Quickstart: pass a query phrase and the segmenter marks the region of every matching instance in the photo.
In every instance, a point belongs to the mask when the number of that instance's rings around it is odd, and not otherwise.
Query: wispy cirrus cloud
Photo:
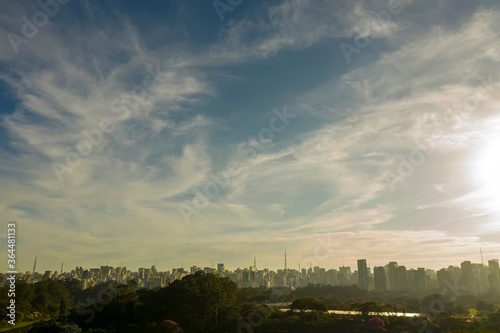
[[[276,5],[270,5],[265,8],[265,13],[256,18],[248,17],[240,21],[232,21],[220,32],[221,40],[211,48],[210,57],[213,61],[239,62],[256,58],[275,57],[278,52],[289,50],[295,51],[304,49],[321,42],[343,38],[391,38],[401,28],[399,22],[388,17],[380,17],[376,14],[382,11],[388,12],[388,6],[398,14],[408,2],[399,0],[391,1],[358,1],[354,2],[346,1],[321,1],[317,4],[302,0],[283,1]]]

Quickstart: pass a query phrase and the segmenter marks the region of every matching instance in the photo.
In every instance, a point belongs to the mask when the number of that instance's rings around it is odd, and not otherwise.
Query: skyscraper
[[[395,280],[395,290],[408,290],[409,288],[408,274],[405,266],[400,266],[396,269]]]
[[[389,290],[396,290],[396,277],[398,265],[397,262],[389,262],[387,266],[386,264],[386,269],[387,283],[388,281],[387,288]]]
[[[287,259],[286,255],[287,256],[286,252],[286,248],[285,246],[284,257],[284,270],[286,274],[287,268]]]
[[[386,279],[385,268],[381,266],[379,267],[374,267],[374,276],[375,290],[383,291],[387,290],[387,283]]]
[[[438,271],[437,272],[438,287],[442,289],[449,286],[450,285],[454,285],[454,282],[450,273],[447,269],[443,268]]]
[[[500,270],[499,263],[498,259],[493,259],[488,261],[488,265],[489,271],[488,278],[489,286],[490,290],[499,290],[500,288]]]
[[[415,286],[417,290],[425,290],[427,289],[427,285],[426,274],[425,268],[419,268],[414,272],[415,282]]]
[[[462,284],[466,287],[465,292],[476,295],[477,294],[473,274],[473,270],[472,263],[469,261],[465,261],[461,263]]]
[[[368,279],[367,268],[366,259],[360,259],[357,261],[358,267],[358,286],[362,289],[368,290]]]

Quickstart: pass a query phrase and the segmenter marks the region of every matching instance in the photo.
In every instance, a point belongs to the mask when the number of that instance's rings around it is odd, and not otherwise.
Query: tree
[[[368,317],[371,311],[372,312],[381,312],[384,308],[374,302],[366,302],[364,303],[356,303],[352,305],[352,309],[361,312],[362,316],[364,317]]]
[[[495,312],[496,307],[495,306],[493,303],[487,303],[484,301],[477,301],[476,306],[476,310],[481,311]]]
[[[130,324],[135,324],[135,307],[138,299],[136,290],[132,288],[132,286],[128,284],[124,284],[108,283],[106,293],[101,293],[99,298],[97,300],[97,304],[103,307],[102,311],[95,311],[95,320],[98,325],[97,327],[106,327],[111,324],[118,328],[122,328]]]
[[[327,311],[328,309],[327,305],[319,300],[315,298],[311,297],[303,297],[296,300],[292,303],[291,308],[293,310],[299,310],[301,311],[308,310]]]
[[[31,333],[63,333],[68,332],[77,333],[81,332],[81,329],[75,326],[68,325],[65,323],[58,321],[54,319],[50,319],[52,320],[35,323],[29,331]]]
[[[238,316],[239,312],[239,307],[236,296],[238,289],[236,284],[227,277],[223,277],[198,271],[194,274],[186,276],[181,280],[177,280],[169,286],[166,295],[170,302],[169,307],[169,312],[174,314],[174,318],[188,331],[207,332],[218,331]]]
[[[164,321],[163,321],[162,325],[166,330],[166,332],[171,333],[182,333],[182,330],[180,326],[177,322],[170,320],[166,320]]]
[[[253,288],[249,287],[247,288],[242,288],[238,290],[237,297],[240,302],[261,302],[272,299],[272,292],[269,290],[267,290],[263,287]]]
[[[375,317],[368,320],[368,328],[370,332],[386,332],[387,330],[385,327],[385,323],[382,319],[378,317]]]
[[[464,305],[460,304],[456,304],[449,310],[450,314],[459,315],[468,315],[469,313],[469,311]]]
[[[65,316],[67,314],[67,310],[68,308],[66,303],[64,299],[64,297],[61,297],[60,305],[59,309],[59,313],[61,316]]]

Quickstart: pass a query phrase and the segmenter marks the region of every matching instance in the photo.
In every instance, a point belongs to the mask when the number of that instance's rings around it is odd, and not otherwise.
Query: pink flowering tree
[[[163,327],[166,328],[166,332],[171,333],[181,333],[183,332],[178,323],[174,321],[170,320],[164,320],[162,324]]]
[[[368,326],[369,332],[387,332],[387,330],[385,327],[385,321],[378,317],[375,317],[368,320]]]

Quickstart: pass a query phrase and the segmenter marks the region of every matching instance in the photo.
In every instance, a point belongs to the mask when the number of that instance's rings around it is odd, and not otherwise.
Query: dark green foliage
[[[352,310],[359,311],[363,317],[368,317],[371,311],[372,312],[379,312],[383,311],[383,307],[374,302],[365,302],[363,303],[354,303],[351,308]]]
[[[210,332],[215,331],[217,327],[229,325],[232,319],[237,317],[239,313],[239,307],[236,296],[238,289],[236,284],[226,277],[222,278],[212,274],[207,274],[199,271],[195,274],[186,276],[182,280],[178,280],[169,286],[170,300],[168,312],[173,314],[183,329],[190,330],[196,329],[205,332]]]
[[[29,285],[19,280],[16,292],[18,320],[30,317],[36,310],[42,313],[41,320],[33,325],[30,332],[78,332],[87,333],[142,332],[163,333],[172,331],[172,324],[168,328],[165,323],[177,322],[184,333],[238,332],[344,332],[373,332],[385,329],[389,332],[447,333],[464,331],[489,332],[500,332],[499,296],[493,293],[478,296],[462,295],[448,299],[437,293],[421,298],[412,295],[394,292],[370,292],[361,290],[356,287],[337,287],[314,285],[296,289],[287,299],[294,299],[291,308],[299,311],[282,311],[264,305],[268,303],[284,302],[284,297],[272,293],[265,288],[238,288],[231,280],[217,275],[199,272],[176,281],[167,287],[154,289],[137,289],[137,283],[118,284],[114,282],[104,283],[85,290],[80,289],[80,281],[63,281],[49,280]],[[384,316],[383,312],[396,310],[422,313],[420,318]],[[332,309],[360,311],[360,315],[341,315],[327,313],[328,308]],[[0,311],[5,315],[7,289],[3,287],[0,291]],[[478,309],[478,315],[471,322],[468,307]]]
[[[29,284],[23,281],[16,281],[16,312],[22,314],[26,318],[31,314],[38,311],[46,316],[56,316],[60,314],[61,308],[66,312],[73,306],[73,298],[66,285],[66,281],[52,280],[48,280],[33,284]],[[8,289],[4,287],[0,291],[0,315],[5,319],[7,303],[9,299],[7,296]]]
[[[263,287],[253,288],[247,287],[249,288],[242,288],[238,290],[237,297],[239,302],[257,302],[272,301],[276,296],[272,294],[272,292]]]
[[[85,292],[86,299],[91,300],[82,304],[71,313],[70,319],[85,329],[105,328],[110,332],[134,331],[165,332],[166,328],[160,324],[167,320],[173,320],[179,323],[181,327],[187,331],[196,332],[214,332],[231,325],[231,321],[239,315],[239,306],[236,295],[238,290],[236,284],[229,279],[220,277],[216,275],[197,272],[173,283],[169,287],[150,290],[144,289],[136,290],[134,284],[120,285],[113,283],[99,285]]]
[[[476,306],[476,310],[481,311],[495,312],[496,308],[495,304],[483,301],[477,301]]]
[[[460,304],[454,304],[449,310],[448,312],[453,315],[462,315],[464,316],[469,314],[469,311],[464,305]]]
[[[82,331],[79,328],[73,327],[62,320],[51,319],[51,320],[38,323],[34,324],[29,331],[29,333],[78,333]]]
[[[323,297],[327,296],[330,297],[334,296],[339,297],[345,299],[354,299],[360,297],[366,297],[370,292],[361,289],[356,286],[341,286],[321,285],[317,284],[313,285],[312,284],[305,287],[301,287],[292,292],[294,296],[301,297],[307,296],[316,297]]]
[[[328,309],[327,305],[319,300],[315,298],[311,297],[303,297],[296,300],[292,303],[291,308],[293,310],[299,310],[301,311],[308,310],[327,311]]]

